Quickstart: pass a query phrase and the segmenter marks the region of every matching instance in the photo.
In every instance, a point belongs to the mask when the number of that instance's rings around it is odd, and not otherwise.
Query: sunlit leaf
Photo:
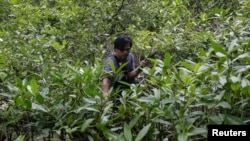
[[[188,132],[188,136],[201,135],[202,135],[206,136],[207,134],[207,129],[205,128],[196,128],[192,129],[192,130]]]
[[[132,141],[132,135],[131,130],[129,126],[130,125],[125,124],[124,127],[124,136],[126,140],[127,141]]]
[[[146,125],[148,126],[143,127],[143,128],[136,137],[135,140],[136,141],[141,141],[146,134],[147,134],[149,129],[151,125],[151,124]]]
[[[230,123],[228,124],[237,125],[244,125],[245,124],[243,120],[242,119],[242,118],[231,115],[226,115],[225,118],[226,121]]]
[[[13,141],[24,141],[25,139],[25,135],[20,135]]]
[[[51,46],[55,48],[55,49],[59,51],[63,49],[65,47],[59,43],[54,41],[54,42],[51,43]]]
[[[219,82],[223,85],[225,85],[227,82],[226,76],[222,75],[220,76],[219,77]]]
[[[36,95],[38,91],[38,85],[36,81],[37,80],[32,79],[31,81],[30,79],[30,85],[27,86],[28,91],[34,95]]]
[[[108,103],[108,105],[106,105],[101,116],[101,118],[105,118],[104,117],[112,107],[113,105],[113,103]]]
[[[209,120],[212,120],[208,123],[213,124],[222,124],[224,120],[224,115],[220,115],[222,114],[218,115],[212,115],[208,116]],[[211,121],[212,121],[212,122],[211,123]]]
[[[178,135],[178,141],[187,141],[188,137],[188,134],[186,133],[182,133]]]
[[[112,72],[116,72],[116,70],[113,60],[110,59],[109,62],[110,67],[112,71]]]
[[[90,118],[90,119],[85,120],[81,127],[81,132],[84,132],[89,126],[92,122],[93,122],[94,118]]]
[[[96,102],[96,100],[92,98],[88,98],[84,97],[83,99],[86,103],[91,104],[95,104]]]
[[[130,121],[129,126],[131,130],[136,124],[142,115],[144,113],[140,114],[139,114],[134,117],[134,118]]]
[[[227,51],[223,48],[224,47],[219,44],[215,42],[212,42],[211,45],[214,50],[223,54],[227,56],[228,55]]]
[[[250,53],[248,52],[243,54],[242,54],[238,56],[234,59],[233,58],[232,62],[238,61],[237,60],[245,58],[250,58]]]
[[[231,109],[231,105],[227,102],[223,101],[219,103],[215,106],[218,107],[222,107],[226,109]]]
[[[229,47],[228,51],[231,52],[235,46],[239,45],[237,44],[238,40],[237,38],[233,40],[232,40],[229,46]]]
[[[167,69],[165,68],[169,67],[171,60],[171,56],[169,52],[166,52],[164,56],[164,68]]]
[[[44,107],[38,104],[34,103],[32,103],[32,109],[39,110],[44,112],[48,112]]]

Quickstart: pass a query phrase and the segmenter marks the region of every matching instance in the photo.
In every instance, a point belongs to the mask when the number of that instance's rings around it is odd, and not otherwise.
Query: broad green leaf
[[[161,91],[158,89],[154,88],[153,90],[155,98],[158,100],[160,100],[161,96]]]
[[[154,119],[152,120],[156,123],[158,123],[168,126],[172,124],[168,121],[160,119]]]
[[[249,58],[250,57],[250,53],[248,52],[243,54],[242,54],[238,56],[234,59],[233,60],[232,62],[234,62],[240,59],[247,58]]]
[[[118,74],[122,73],[123,68],[129,63],[127,62],[122,64],[121,64],[117,70],[116,69],[116,74]]]
[[[95,104],[96,102],[96,100],[92,98],[88,98],[84,97],[83,100],[88,104]]]
[[[84,109],[89,111],[100,112],[100,111],[93,107],[84,107]]]
[[[101,119],[104,118],[104,117],[112,107],[113,105],[113,103],[108,103],[108,105],[106,105],[104,109],[102,114]]]
[[[26,108],[31,109],[32,107],[32,103],[30,99],[25,99],[24,101]]]
[[[148,103],[153,103],[154,101],[152,98],[148,97],[142,97],[138,99],[138,101]]]
[[[171,60],[171,56],[169,52],[166,52],[164,58],[164,69],[166,69],[170,64]]]
[[[178,135],[178,141],[187,141],[188,139],[188,134],[186,133],[182,133]]]
[[[192,130],[188,132],[188,136],[201,135],[207,135],[207,129],[205,128],[196,128],[192,129]]]
[[[44,97],[42,95],[38,94],[36,96],[36,100],[40,103],[38,104],[43,104],[44,102]]]
[[[135,139],[135,141],[141,141],[143,138],[147,133],[151,125],[151,123],[150,123],[142,129],[139,133]]]
[[[48,112],[44,107],[38,104],[34,103],[32,103],[32,109],[39,110],[44,112]]]
[[[238,40],[239,39],[235,39],[233,40],[232,40],[229,46],[228,51],[231,52],[235,46],[239,45],[237,44]]]
[[[223,101],[219,103],[215,106],[218,107],[219,107],[219,106],[224,108],[227,109],[231,109],[231,105],[227,102],[225,101]]]
[[[17,138],[13,141],[24,141],[25,139],[25,135],[19,135],[18,138]]]
[[[193,77],[189,75],[187,75],[183,77],[182,76],[183,80],[182,80],[184,84],[186,84],[190,83],[193,79]]]
[[[223,116],[219,115],[212,115],[208,116],[209,120],[212,120],[208,123],[213,124],[222,124],[224,120],[224,116],[222,115]],[[212,121],[212,122],[211,123],[211,121]]]
[[[136,115],[131,121],[130,120],[129,127],[132,129],[134,127],[144,112],[141,114]]]
[[[246,96],[250,97],[250,85],[245,86],[242,90],[242,94],[246,95]]]
[[[195,70],[196,63],[190,60],[184,60],[186,61],[181,61],[181,63],[187,70],[191,72]]]
[[[0,93],[0,97],[1,96],[9,98],[12,98],[14,95],[10,93]]]
[[[212,48],[216,51],[221,53],[227,56],[228,56],[228,52],[227,54],[226,50],[224,50],[223,46],[222,46],[219,44],[213,41],[211,44]]]
[[[30,85],[27,86],[27,89],[31,94],[36,95],[38,91],[38,85],[36,81],[37,80],[32,79],[31,81],[30,79]]]
[[[238,81],[238,83],[232,83],[230,86],[233,91],[236,92],[239,90],[240,90],[241,85]]]
[[[219,76],[219,81],[221,85],[225,85],[227,82],[226,76],[222,75]]]
[[[179,70],[180,70],[184,73],[188,73],[192,74],[192,71],[186,68],[182,67],[180,67]]]
[[[91,105],[86,105],[81,107],[80,107],[76,110],[76,114],[77,113],[83,112],[81,111],[87,109],[88,111],[92,111],[99,112],[97,109],[89,107]]]
[[[178,99],[177,97],[172,97],[174,98],[167,98],[162,100],[161,103],[165,105],[166,104],[168,104],[176,102]]]
[[[53,41],[51,44],[52,48],[53,47],[58,51],[62,50],[64,47],[64,46],[57,42]]]
[[[81,128],[81,132],[84,132],[86,129],[86,127],[87,129],[92,122],[93,122],[94,118],[89,118],[91,119],[87,119],[82,125]]]
[[[112,72],[116,72],[116,70],[113,60],[109,60],[109,64],[112,71]]]
[[[126,140],[127,141],[132,141],[132,136],[131,129],[128,124],[125,123],[124,128],[124,136]]]
[[[16,104],[23,105],[21,106],[26,106],[24,99],[20,96],[19,95],[14,98]]]
[[[245,124],[241,117],[237,117],[232,115],[227,115],[226,114],[225,119],[228,123],[228,124],[237,125],[241,125]]]
[[[216,95],[214,99],[218,101],[222,101],[221,100],[223,97],[225,93],[225,90],[222,91],[218,94]]]

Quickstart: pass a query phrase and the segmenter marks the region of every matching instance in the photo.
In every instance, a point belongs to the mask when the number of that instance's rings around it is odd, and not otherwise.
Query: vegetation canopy
[[[237,124],[241,125],[250,123],[250,64],[250,0],[244,0],[138,0],[2,0],[0,6],[0,141],[4,139],[17,141],[32,140],[51,140],[74,141],[78,140],[99,141],[159,141],[176,140],[180,141],[195,140],[206,140],[208,124]],[[111,97],[105,101],[100,90],[103,64],[103,60],[113,51],[113,42],[118,33],[127,33],[133,38],[133,47],[131,51],[135,56],[136,63],[153,53],[154,57],[147,58],[153,66],[144,68],[142,73],[139,77],[140,84],[131,85],[129,90],[125,90],[117,97],[118,105]],[[112,88],[109,93],[114,96],[118,93]]]

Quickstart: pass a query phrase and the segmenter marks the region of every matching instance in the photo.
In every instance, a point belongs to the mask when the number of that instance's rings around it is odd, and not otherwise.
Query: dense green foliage
[[[191,139],[196,140],[201,139],[205,140],[207,132],[206,128],[207,124],[250,124],[250,83],[249,79],[250,75],[250,19],[250,2],[246,0],[205,0],[201,1],[193,0],[97,0],[3,0],[0,4],[0,131],[0,137],[4,136],[10,140],[36,140],[40,138],[44,140],[88,140],[92,141],[113,140],[135,141],[144,140],[152,141],[173,140],[185,141]],[[148,58],[153,67],[144,68],[138,85],[132,85],[130,90],[124,91],[118,98],[120,104],[114,103],[113,99],[104,100],[100,91],[103,60],[113,49],[112,42],[117,34],[125,31],[132,36],[134,43],[132,50],[136,57],[136,62],[153,51],[157,51],[156,58]],[[111,89],[110,94],[115,96],[116,92]]]

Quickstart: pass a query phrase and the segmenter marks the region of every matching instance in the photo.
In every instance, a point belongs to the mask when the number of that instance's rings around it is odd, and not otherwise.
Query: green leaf
[[[134,126],[138,121],[144,112],[141,114],[136,115],[130,122],[129,125],[130,129],[131,128],[135,127]]]
[[[239,39],[235,39],[233,40],[232,40],[229,46],[228,51],[231,52],[235,46],[239,45],[237,44],[238,40]]]
[[[105,118],[104,117],[111,108],[112,108],[113,104],[114,103],[110,103],[106,106],[105,107],[101,116],[101,119]]]
[[[205,128],[196,128],[192,129],[192,130],[188,132],[188,136],[202,135],[206,135],[207,133],[207,129]]]
[[[188,139],[188,134],[186,133],[182,133],[178,135],[178,141],[187,141]]]
[[[85,107],[84,109],[89,111],[100,112],[99,110],[94,107]]]
[[[230,123],[228,124],[237,125],[243,125],[244,124],[244,120],[243,122],[242,118],[231,115],[226,115],[225,118],[226,121]]]
[[[44,112],[48,112],[44,107],[38,104],[34,103],[32,103],[32,109],[39,110]]]
[[[164,68],[167,68],[170,64],[171,60],[171,56],[169,52],[166,52],[164,58]]]
[[[36,95],[36,100],[37,100],[39,104],[43,104],[44,102],[44,97],[39,94]]]
[[[227,102],[223,101],[219,103],[215,106],[218,107],[219,107],[219,106],[224,108],[227,109],[231,109],[231,105]]]
[[[31,109],[32,105],[30,98],[29,100],[25,99],[24,102],[24,103],[26,107],[26,108]]]
[[[31,94],[36,95],[38,91],[38,85],[36,81],[37,80],[32,79],[31,81],[30,79],[30,85],[27,86],[27,89]]]
[[[238,61],[237,60],[245,58],[249,58],[250,57],[250,53],[248,52],[243,54],[242,54],[238,56],[234,59],[233,58],[232,62]]]
[[[91,119],[87,119],[82,125],[81,128],[81,132],[84,132],[86,129],[86,127],[87,129],[92,122],[93,122],[94,118],[89,118]]]
[[[227,83],[227,79],[226,76],[222,75],[219,76],[219,81],[221,85],[225,85]]]
[[[51,43],[52,48],[53,47],[58,51],[62,50],[64,47],[64,46],[59,43],[55,41]]]
[[[18,138],[17,138],[13,141],[24,141],[25,137],[25,135],[19,135]]]
[[[129,63],[127,62],[122,64],[121,64],[117,70],[116,69],[116,74],[118,74],[122,73],[123,68]]]
[[[135,141],[139,141],[143,139],[143,138],[147,133],[151,125],[151,123],[150,123],[142,129],[139,133],[135,139]]]
[[[208,117],[210,121],[209,123],[212,124],[222,124],[224,120],[224,115],[219,114],[221,115],[217,116],[219,115],[212,115],[208,116]]]
[[[132,141],[132,135],[131,130],[128,124],[125,124],[124,127],[124,134],[126,141]]]
[[[96,100],[92,98],[88,98],[84,97],[83,99],[86,103],[91,104],[96,104]]]
[[[113,72],[115,72],[116,71],[115,66],[113,60],[109,60],[109,64],[112,71]]]
[[[222,48],[224,47],[219,44],[213,41],[211,44],[212,48],[216,51],[225,55],[228,56],[228,53],[226,52],[227,51]]]

